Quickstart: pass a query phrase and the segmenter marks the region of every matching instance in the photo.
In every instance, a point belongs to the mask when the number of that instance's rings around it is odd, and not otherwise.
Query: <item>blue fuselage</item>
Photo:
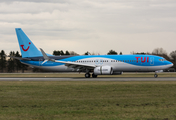
[[[113,68],[113,71],[120,71],[124,72],[127,71],[145,71],[143,72],[150,71],[155,71],[167,69],[173,65],[172,63],[166,60],[162,57],[151,55],[86,55],[82,56],[51,56],[48,58],[60,61],[71,62],[77,63],[84,64],[99,66],[109,66]],[[22,63],[35,67],[40,68],[47,71],[62,72],[71,72],[75,70],[64,65],[66,65],[67,64],[49,61],[43,64],[42,64],[44,60],[43,56],[39,57],[27,57],[32,60],[29,61],[21,60]]]

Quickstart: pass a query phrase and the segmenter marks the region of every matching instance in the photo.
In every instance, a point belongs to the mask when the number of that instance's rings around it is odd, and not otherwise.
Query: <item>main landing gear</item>
[[[85,76],[85,78],[90,78],[90,73],[86,73]]]
[[[85,78],[90,78],[90,73],[86,73],[85,76]],[[97,78],[97,75],[93,74],[92,75],[93,78]]]
[[[93,72],[92,76],[93,78],[97,78],[97,74],[96,76]]]

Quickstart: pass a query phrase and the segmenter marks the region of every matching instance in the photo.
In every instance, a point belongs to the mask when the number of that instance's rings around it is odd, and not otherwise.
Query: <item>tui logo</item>
[[[144,62],[149,62],[149,57],[147,57],[147,61],[146,61],[146,57],[139,57],[135,57],[137,61],[137,64],[140,58],[141,58],[141,62],[144,63]],[[144,59],[143,60],[143,58],[144,58]]]
[[[22,47],[23,51],[26,51],[24,52],[28,51],[30,46],[27,47],[27,49],[24,49],[24,45],[19,45]],[[31,43],[32,42],[29,42],[29,46]]]

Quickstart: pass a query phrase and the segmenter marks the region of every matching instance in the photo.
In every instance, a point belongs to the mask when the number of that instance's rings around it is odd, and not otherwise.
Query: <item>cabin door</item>
[[[154,57],[150,57],[150,65],[154,65]]]

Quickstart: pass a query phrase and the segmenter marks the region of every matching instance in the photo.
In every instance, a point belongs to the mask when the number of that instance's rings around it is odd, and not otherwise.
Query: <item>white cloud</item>
[[[42,1],[36,0],[31,1],[27,0],[26,1],[20,0],[0,0],[0,37],[1,41],[0,48],[6,50],[10,50],[3,44],[16,44],[17,42],[14,28],[21,27],[26,33],[36,44],[36,47],[42,43],[43,49],[52,53],[53,50],[60,49],[74,51],[81,54],[87,51],[94,52],[100,52],[101,54],[105,54],[111,49],[128,54],[132,51],[141,52],[151,52],[154,48],[163,47],[166,51],[170,52],[175,49],[174,43],[176,37],[175,32],[176,34],[176,1],[172,0],[164,1],[166,0],[145,0],[141,1],[121,0],[76,0],[72,1],[67,0],[53,1],[46,0]],[[19,50],[18,46],[13,46],[13,50]]]

